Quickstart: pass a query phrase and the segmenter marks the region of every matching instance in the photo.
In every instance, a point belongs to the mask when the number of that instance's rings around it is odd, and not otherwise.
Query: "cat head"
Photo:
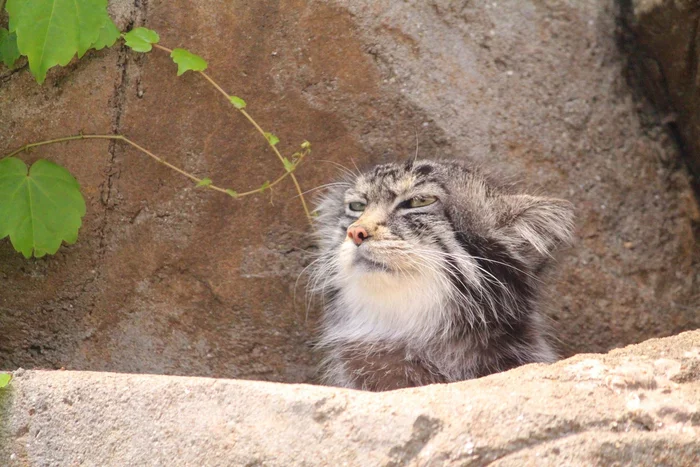
[[[323,266],[316,269],[327,277],[321,283],[338,288],[349,287],[380,295],[389,293],[386,288],[397,284],[428,285],[435,291],[472,308],[494,307],[490,315],[508,314],[534,296],[535,282],[558,247],[571,241],[573,228],[573,212],[571,204],[562,200],[516,193],[498,186],[478,171],[458,162],[417,160],[399,164],[384,164],[336,184],[318,205],[316,225]],[[499,318],[481,315],[482,320]]]

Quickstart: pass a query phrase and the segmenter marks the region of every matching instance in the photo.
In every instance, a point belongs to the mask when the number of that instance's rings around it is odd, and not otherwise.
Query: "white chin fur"
[[[341,315],[333,316],[335,322],[343,324],[327,327],[324,339],[330,342],[340,340],[370,342],[405,339],[409,337],[418,341],[425,341],[445,330],[446,308],[445,297],[449,297],[449,285],[446,278],[440,274],[428,269],[410,271],[406,270],[382,271],[369,269],[355,263],[356,246],[350,242],[346,242],[340,248],[339,257],[342,273],[339,278],[341,290],[337,309],[343,310]]]

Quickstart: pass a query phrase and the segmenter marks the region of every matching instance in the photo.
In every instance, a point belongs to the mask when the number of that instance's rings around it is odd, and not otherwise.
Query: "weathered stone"
[[[209,72],[230,92],[245,98],[254,117],[281,138],[280,150],[290,154],[304,138],[314,143],[312,158],[298,171],[304,189],[320,186],[339,173],[335,163],[351,168],[407,156],[472,158],[574,202],[578,211],[579,243],[561,263],[548,312],[562,341],[562,353],[597,351],[698,327],[699,251],[692,227],[697,211],[685,174],[675,166],[676,150],[660,125],[641,123],[636,101],[623,76],[624,58],[616,47],[616,6],[613,0],[463,2],[445,1],[278,1],[118,0],[110,3],[121,27],[144,25],[157,29],[165,46],[183,46],[209,59]],[[303,284],[294,285],[311,249],[307,227],[293,189],[288,184],[268,195],[237,202],[217,193],[195,190],[185,179],[124,146],[92,142],[39,148],[27,158],[49,157],[67,166],[83,184],[89,209],[79,242],[51,258],[25,262],[5,240],[0,245],[0,277],[4,283],[0,304],[0,368],[32,367],[196,375],[298,382],[313,380],[314,359],[309,347],[318,312],[305,310]],[[139,56],[118,48],[89,54],[66,69],[52,70],[43,88],[33,84],[27,70],[2,74],[0,92],[0,154],[33,139],[83,132],[121,132],[189,171],[237,189],[254,188],[282,171],[260,137],[198,76],[189,72],[178,78],[169,57],[159,51]]]
[[[643,466],[692,466],[700,457],[700,330],[670,338],[653,340],[603,355],[580,355],[553,365],[530,365],[477,380],[382,393],[371,393],[315,386],[199,378],[75,372],[19,371],[7,390],[0,390],[0,464],[11,465],[254,465],[277,466],[303,465],[466,466],[594,466],[626,465]]]
[[[631,33],[627,46],[633,54],[635,67],[633,73],[638,74],[637,80],[643,84],[645,89],[661,112],[666,115],[665,119],[678,133],[689,165],[697,180],[700,180],[700,77],[698,73],[700,65],[700,37],[698,29],[700,22],[700,10],[695,0],[623,0],[623,18]],[[694,221],[700,224],[700,214]]]

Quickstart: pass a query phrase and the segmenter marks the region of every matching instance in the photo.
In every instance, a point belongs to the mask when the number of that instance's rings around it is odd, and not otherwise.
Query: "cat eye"
[[[417,196],[408,200],[408,207],[413,208],[417,208],[427,206],[432,204],[437,201],[437,197],[431,196]]]
[[[366,203],[360,202],[350,202],[349,205],[350,210],[358,212],[360,212],[364,211],[366,207]]]

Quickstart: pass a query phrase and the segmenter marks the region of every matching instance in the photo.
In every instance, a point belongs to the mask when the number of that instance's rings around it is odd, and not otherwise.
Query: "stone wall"
[[[577,208],[578,245],[562,257],[547,311],[560,337],[562,354],[600,351],[700,326],[700,266],[693,226],[700,216],[675,144],[654,115],[646,114],[625,78],[626,61],[618,47],[617,8],[614,0],[398,1],[284,0],[278,1],[116,0],[110,6],[120,28],[144,25],[159,31],[164,46],[189,48],[209,59],[210,72],[228,91],[245,98],[254,117],[281,138],[280,149],[291,153],[304,138],[313,142],[314,154],[297,173],[305,190],[316,188],[339,174],[338,164],[351,168],[413,156],[469,158],[526,182],[536,190],[571,200]],[[295,283],[312,250],[307,225],[293,189],[287,185],[268,195],[237,202],[217,193],[198,191],[178,175],[120,144],[82,142],[36,149],[26,159],[49,158],[66,166],[81,182],[89,208],[77,245],[63,248],[55,257],[26,261],[5,241],[0,242],[0,366],[212,376],[294,382],[313,381],[314,356],[309,347],[319,310],[305,308],[303,281]],[[117,47],[90,54],[65,68],[52,71],[42,87],[33,82],[26,68],[0,74],[0,154],[33,140],[78,133],[120,132],[191,172],[237,188],[254,187],[281,172],[259,135],[194,73],[176,77],[174,65],[165,54],[135,55]]]
[[[361,466],[581,466],[690,467],[700,458],[700,330],[613,351],[607,355],[579,355],[552,365],[530,365],[476,380],[381,393],[373,393],[315,386],[155,375],[131,375],[62,371],[19,371],[9,387],[0,392],[0,462],[7,466],[45,465],[292,466],[340,465]]]

